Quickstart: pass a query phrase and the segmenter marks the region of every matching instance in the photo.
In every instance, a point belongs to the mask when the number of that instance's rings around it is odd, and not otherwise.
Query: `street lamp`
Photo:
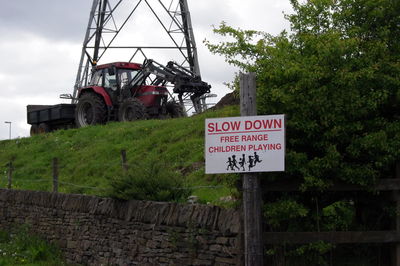
[[[11,141],[11,126],[12,122],[8,121],[6,121],[3,123],[9,124],[9,138]]]

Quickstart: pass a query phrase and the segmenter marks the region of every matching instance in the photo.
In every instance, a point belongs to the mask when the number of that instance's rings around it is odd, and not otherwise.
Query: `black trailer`
[[[50,132],[54,130],[60,129],[64,129],[73,128],[75,125],[75,104],[59,104],[55,105],[27,105],[27,122],[31,125],[30,136],[37,134]]]

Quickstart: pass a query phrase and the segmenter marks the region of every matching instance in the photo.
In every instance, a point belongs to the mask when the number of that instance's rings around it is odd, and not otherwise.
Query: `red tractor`
[[[186,115],[183,105],[186,100],[191,99],[195,113],[199,113],[206,109],[205,94],[210,92],[210,86],[205,82],[201,81],[197,50],[187,0],[171,1],[140,1],[133,5],[128,0],[126,4],[121,4],[122,0],[115,1],[107,0],[93,0],[85,36],[73,94],[62,95],[61,98],[70,99],[72,104],[61,104],[49,106],[41,105],[27,105],[27,121],[31,126],[31,134],[43,133],[62,128],[81,127],[111,121],[129,121],[148,118],[177,117]],[[158,34],[152,38],[158,43],[144,46],[136,43],[137,38],[132,37],[127,45],[119,36],[121,32],[132,28],[124,25],[137,21],[130,19],[134,13],[141,12],[138,5],[147,5],[155,17],[166,34],[161,37],[157,30],[153,32]],[[127,48],[133,53],[129,61],[137,57],[148,58],[146,52],[156,49],[163,51],[168,49],[180,65],[170,61],[166,66],[159,64],[152,60],[147,60],[142,64],[120,62],[101,65],[96,64],[111,50]],[[177,93],[177,102],[171,94]],[[140,24],[135,27],[144,27]],[[173,87],[172,91],[167,89]]]
[[[51,106],[28,105],[28,123],[32,125],[31,130],[31,135],[48,132],[56,129],[73,127],[74,123],[79,127],[104,123],[108,121],[131,121],[149,118],[180,117],[186,115],[183,105],[183,98],[189,95],[192,100],[194,107],[199,104],[198,99],[206,93],[210,92],[210,86],[188,70],[172,62],[164,66],[152,60],[146,60],[143,65],[134,63],[119,62],[96,66],[93,72],[89,85],[78,90],[77,104],[62,104]],[[173,92],[178,94],[179,103],[174,101],[172,97],[168,100],[170,94],[166,86],[167,82],[173,84]]]

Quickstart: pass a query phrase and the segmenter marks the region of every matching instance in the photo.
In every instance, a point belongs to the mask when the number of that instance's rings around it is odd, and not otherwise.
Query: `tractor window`
[[[118,73],[119,80],[121,87],[121,88],[126,85],[128,85],[131,80],[137,75],[138,71],[139,70],[125,69],[120,69]]]
[[[91,85],[100,86],[102,86],[102,77],[103,71],[101,70],[99,70],[95,72],[92,78]]]
[[[105,80],[104,87],[111,88],[113,90],[117,90],[117,86],[116,75],[110,75],[106,70],[105,76]]]

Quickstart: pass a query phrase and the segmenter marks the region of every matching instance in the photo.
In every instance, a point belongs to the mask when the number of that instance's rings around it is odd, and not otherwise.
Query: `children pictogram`
[[[261,163],[263,161],[259,159],[259,155],[255,152],[254,153],[254,167],[257,163]]]
[[[227,160],[228,167],[227,165],[227,170],[235,171],[235,169],[239,170],[241,169],[237,166],[237,162],[236,157],[235,155],[230,156],[232,157],[228,157],[228,162]]]
[[[246,163],[245,154],[242,154],[242,156],[239,160],[239,163],[240,169],[241,167],[244,172],[245,170],[245,166],[244,166]]]
[[[248,172],[258,164],[262,162],[263,162],[257,152],[254,152],[254,155],[249,155],[247,161],[246,159],[246,155],[242,154],[238,161],[236,158],[238,157],[236,155],[232,155],[228,157],[227,166],[226,170],[235,171],[246,171],[246,164],[248,167]]]
[[[228,157],[228,162],[227,160],[228,165],[226,169],[227,170],[231,169],[232,170],[233,170],[232,161],[231,157]]]
[[[252,168],[255,166],[254,161],[254,160],[253,156],[249,156],[249,172],[251,169]]]
[[[235,169],[233,168],[234,166],[237,170],[241,170],[240,169],[237,165],[236,155],[235,157],[235,155],[232,155],[232,167],[235,172]]]

